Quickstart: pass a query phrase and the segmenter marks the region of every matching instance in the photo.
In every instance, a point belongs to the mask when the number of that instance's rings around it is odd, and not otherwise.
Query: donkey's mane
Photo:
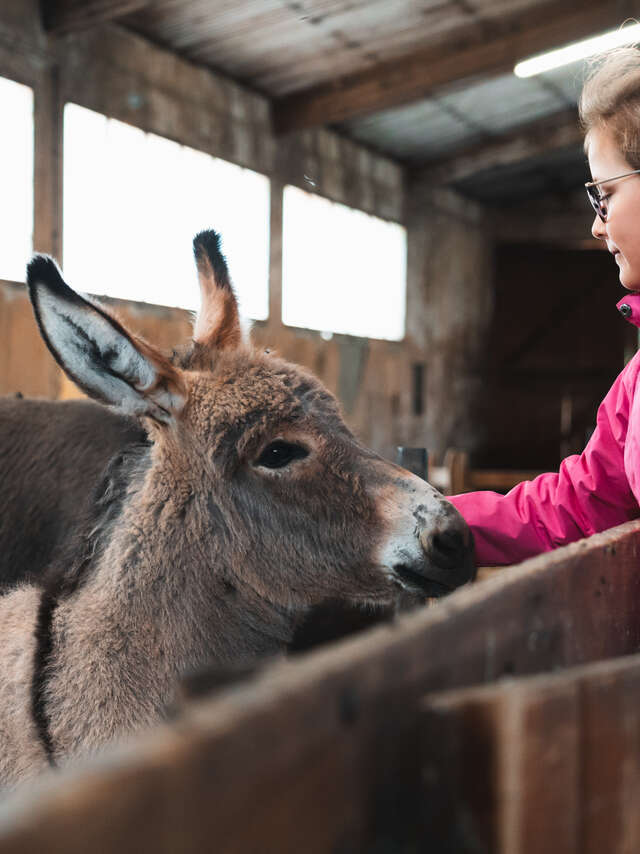
[[[143,473],[150,464],[149,448],[152,444],[140,427],[140,440],[123,448],[110,459],[99,482],[93,491],[90,500],[83,510],[76,534],[67,541],[46,572],[40,583],[42,589],[34,631],[35,647],[31,697],[33,718],[50,763],[54,765],[54,755],[46,712],[45,696],[53,646],[52,631],[53,616],[60,603],[80,588],[87,578],[94,560],[102,554],[114,525],[124,506],[128,487],[133,478]]]
[[[119,450],[108,462],[99,481],[92,491],[90,499],[83,509],[76,533],[61,549],[45,574],[42,583],[45,593],[59,599],[69,597],[84,583],[95,560],[100,557],[126,501],[128,487],[134,479],[145,472],[150,464],[149,449],[153,444],[140,427],[140,439]]]

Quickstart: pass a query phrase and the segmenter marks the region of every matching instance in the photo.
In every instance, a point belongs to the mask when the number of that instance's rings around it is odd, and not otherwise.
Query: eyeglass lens
[[[602,198],[597,188],[595,187],[588,187],[587,190],[588,196],[594,210],[604,223],[606,222],[607,212],[607,208],[606,199]]]

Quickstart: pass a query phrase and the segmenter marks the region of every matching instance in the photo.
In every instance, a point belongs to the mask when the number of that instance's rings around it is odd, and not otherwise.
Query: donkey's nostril
[[[450,529],[433,533],[425,544],[427,553],[433,562],[441,568],[452,569],[463,566],[468,557],[468,545],[462,530]]]

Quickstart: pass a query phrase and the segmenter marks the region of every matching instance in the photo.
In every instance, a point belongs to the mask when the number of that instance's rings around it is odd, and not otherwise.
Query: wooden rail
[[[428,479],[431,484],[445,494],[452,495],[475,490],[494,490],[502,492],[507,491],[522,481],[531,480],[538,476],[541,472],[537,470],[487,469],[471,469],[467,452],[449,448],[445,454],[442,466],[429,466]]]
[[[21,792],[5,804],[0,820],[0,854],[49,854],[195,852],[214,849],[217,854],[347,852],[404,852],[429,849],[425,831],[433,817],[424,796],[425,774],[430,765],[423,699],[426,693],[491,683],[505,675],[516,677],[580,665],[640,651],[640,520],[507,569],[482,584],[460,590],[437,605],[338,644],[269,667],[248,682],[226,688],[214,697],[187,704],[178,718],[122,752],[87,769],[60,774],[37,792]],[[476,754],[475,781],[486,779],[490,804],[493,768],[490,748]],[[534,731],[523,768],[533,767],[536,746],[551,721],[550,712]],[[524,725],[511,730],[517,738],[528,738]],[[502,729],[493,741],[509,737]]]

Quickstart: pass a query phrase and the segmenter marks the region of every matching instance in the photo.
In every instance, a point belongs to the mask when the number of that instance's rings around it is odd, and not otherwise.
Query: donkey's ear
[[[186,394],[181,375],[159,351],[132,335],[113,317],[102,308],[74,292],[63,280],[54,259],[37,254],[27,266],[27,280],[30,296],[40,331],[52,355],[67,374],[89,396],[118,407],[126,413],[145,415],[167,424],[185,403]]]
[[[233,349],[241,343],[242,336],[237,302],[230,281],[226,260],[220,250],[220,235],[209,229],[196,235],[193,242],[194,253],[197,267],[201,299],[201,304],[194,328],[194,341],[206,349]]]

